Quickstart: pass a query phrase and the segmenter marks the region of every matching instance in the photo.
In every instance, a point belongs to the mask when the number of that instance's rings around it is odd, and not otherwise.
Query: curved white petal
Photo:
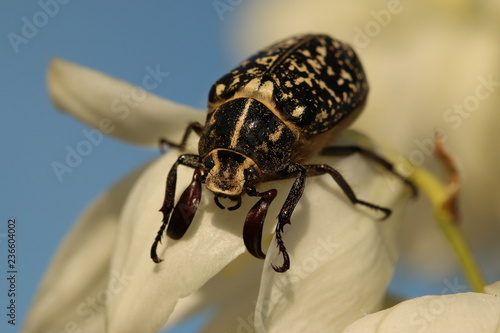
[[[375,167],[362,156],[352,155],[334,163],[330,158],[326,162],[341,171],[359,198],[394,210],[391,217],[383,222],[375,221],[374,217],[382,216],[365,207],[353,206],[329,176],[323,176],[308,180],[305,192],[294,213],[290,226],[286,226],[283,239],[290,255],[291,269],[283,274],[277,274],[270,267],[271,262],[278,265],[283,261],[276,247],[271,245],[266,260],[256,312],[256,328],[258,332],[338,332],[365,313],[378,310],[387,285],[391,277],[397,257],[397,232],[409,192],[399,180]]]
[[[254,258],[248,253],[244,253],[235,260],[222,271],[211,279],[200,289],[196,292],[184,298],[180,299],[176,306],[174,311],[169,319],[167,328],[178,322],[198,313],[203,310],[210,309],[213,315],[201,331],[205,333],[238,332],[238,327],[244,326],[248,333],[249,328],[253,327],[253,316],[259,287],[263,261]]]
[[[211,279],[197,291],[186,297],[179,300],[174,310],[169,319],[166,327],[170,327],[204,310],[210,309],[214,314],[207,324],[203,329],[203,333],[235,332],[239,324],[245,321],[247,326],[253,326],[253,319],[252,315],[255,307],[262,270],[263,261],[255,259],[247,251],[234,260],[223,270]]]
[[[157,161],[145,172],[131,192],[122,215],[115,250],[112,261],[112,270],[122,272],[129,277],[130,283],[107,307],[108,327],[109,332],[155,332],[165,324],[178,300],[200,289],[204,284],[238,256],[246,250],[241,237],[244,218],[251,205],[249,200],[236,212],[218,209],[212,201],[212,197],[205,189],[197,214],[186,234],[181,240],[174,240],[163,237],[163,244],[158,247],[159,256],[165,260],[159,264],[154,264],[150,258],[150,248],[157,231],[161,224],[162,215],[158,210],[162,204],[165,192],[165,182],[169,169],[178,157],[179,152],[175,150]],[[185,189],[192,176],[192,169],[180,166],[178,170],[177,195]]]
[[[344,330],[343,333],[398,333],[402,332],[409,333],[417,333],[421,332],[432,333],[452,332],[459,333],[479,332],[484,333],[500,333],[500,298],[496,296],[476,293],[464,293],[441,296],[425,296],[403,302],[393,307],[367,316],[357,321]]]
[[[485,293],[492,295],[499,296],[500,296],[500,281],[498,281],[494,283],[487,286],[485,286]]]
[[[161,98],[148,92],[141,87],[134,86],[121,80],[113,78],[97,71],[60,59],[53,59],[50,64],[48,74],[48,90],[54,104],[60,109],[74,116],[83,122],[115,138],[136,144],[157,147],[159,138],[165,138],[176,142],[182,138],[187,123],[195,121],[203,122],[206,114],[190,107]]]
[[[253,332],[253,317],[259,289],[263,261],[252,257],[248,252],[236,260],[224,271],[200,290],[209,298],[218,301],[213,305],[215,314],[203,329],[202,333],[239,332]]]
[[[104,309],[110,291],[107,287],[109,279],[113,279],[117,274],[109,270],[110,259],[118,226],[119,216],[126,198],[130,189],[145,167],[141,167],[120,181],[94,201],[80,218],[66,238],[61,246],[47,271],[25,321],[23,331],[24,333],[77,331],[91,333],[104,331]]]

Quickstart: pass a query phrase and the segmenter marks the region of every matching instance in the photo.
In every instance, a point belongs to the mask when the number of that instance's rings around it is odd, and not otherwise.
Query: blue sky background
[[[2,149],[0,207],[0,278],[0,332],[18,332],[45,270],[63,238],[82,211],[97,195],[130,171],[147,160],[158,156],[158,151],[134,147],[107,137],[69,174],[65,174],[61,183],[50,166],[53,161],[64,163],[67,145],[73,148],[85,138],[82,132],[87,126],[56,110],[50,102],[46,89],[46,68],[51,58],[57,56],[109,74],[140,86],[148,66],[169,72],[169,76],[152,92],[160,96],[205,110],[206,98],[211,84],[239,62],[231,51],[231,38],[240,13],[245,9],[245,1],[220,17],[214,8],[213,1],[81,1],[73,0],[49,9],[53,15],[44,14],[42,3],[52,3],[56,0],[48,0],[24,2],[5,0],[0,3],[0,141]],[[9,219],[16,219],[17,263],[17,315],[15,328],[6,323],[5,308],[7,304],[5,281],[7,274],[7,223]],[[424,284],[413,283],[413,290],[408,289],[408,277],[400,269],[393,283],[393,290],[405,290],[408,297],[428,293],[440,293],[442,284],[433,290]],[[40,26],[21,44],[14,46],[9,40],[9,32],[23,37],[23,26],[37,19]],[[170,332],[194,332],[200,323],[197,319]]]
[[[51,105],[46,90],[46,67],[51,58],[57,56],[110,74],[140,87],[148,65],[154,68],[157,64],[171,75],[152,92],[158,95],[203,109],[211,83],[237,63],[228,51],[229,35],[235,16],[228,12],[222,22],[210,1],[166,1],[71,1],[61,4],[53,17],[41,14],[44,10],[38,1],[17,1],[8,0],[0,2],[0,113],[2,117],[0,135],[2,154],[1,172],[0,263],[2,281],[0,288],[0,331],[7,333],[19,330],[43,274],[59,244],[83,209],[102,191],[143,162],[158,155],[158,151],[144,149],[128,145],[107,137],[70,174],[66,173],[60,183],[50,165],[54,161],[64,162],[67,146],[74,148],[84,137],[82,132],[87,126],[58,111]],[[8,219],[16,219],[17,258],[17,310],[16,327],[6,324],[5,309],[7,301],[5,283],[7,250],[5,237]],[[30,22],[37,18],[40,26],[26,42],[14,47],[7,36],[11,32],[22,36],[26,18]],[[191,326],[174,332],[193,331]]]

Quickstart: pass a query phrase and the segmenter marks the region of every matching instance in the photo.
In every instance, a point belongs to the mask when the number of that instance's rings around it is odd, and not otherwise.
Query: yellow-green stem
[[[421,191],[423,191],[433,204],[438,224],[449,241],[458,258],[463,271],[468,281],[471,290],[478,292],[484,292],[485,281],[465,241],[461,231],[451,212],[446,208],[445,204],[449,194],[446,188],[436,177],[426,170],[422,168],[415,168],[410,178]]]

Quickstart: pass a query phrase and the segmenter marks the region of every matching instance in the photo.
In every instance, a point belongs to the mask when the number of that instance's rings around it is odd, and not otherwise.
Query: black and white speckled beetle
[[[335,180],[353,204],[360,204],[382,212],[385,218],[390,215],[390,210],[358,199],[346,181],[337,170],[325,164],[304,164],[309,158],[318,153],[330,155],[346,155],[356,152],[361,153],[393,172],[392,165],[373,153],[360,147],[324,147],[328,142],[358,116],[366,100],[368,87],[362,66],[355,53],[349,45],[325,35],[309,34],[290,37],[258,52],[215,83],[209,93],[208,112],[205,125],[191,123],[187,128],[181,144],[167,143],[172,146],[183,148],[190,133],[194,130],[200,137],[198,155],[184,154],[180,156],[168,174],[165,199],[162,207],[163,221],[151,249],[151,257],[156,264],[161,261],[156,252],[157,246],[167,225],[167,235],[175,240],[182,237],[193,219],[201,198],[201,183],[213,192],[216,205],[224,209],[218,198],[226,198],[236,203],[229,210],[239,209],[242,194],[260,198],[246,216],[243,233],[244,243],[251,254],[258,258],[266,257],[261,248],[262,227],[269,206],[278,193],[274,188],[260,193],[254,188],[258,183],[280,179],[296,178],[279,214],[275,233],[277,244],[284,260],[281,266],[272,266],[277,272],[287,271],[291,263],[281,235],[285,225],[290,223],[292,213],[303,193],[306,177],[328,174]],[[181,164],[195,169],[192,181],[174,207],[177,168]]]

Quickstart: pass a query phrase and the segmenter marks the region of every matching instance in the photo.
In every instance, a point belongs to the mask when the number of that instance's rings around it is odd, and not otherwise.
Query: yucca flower
[[[242,207],[236,211],[221,210],[214,205],[209,194],[204,195],[193,225],[183,239],[176,241],[164,238],[159,252],[164,261],[155,265],[149,257],[149,250],[162,217],[158,210],[163,200],[167,172],[179,154],[175,149],[133,172],[99,197],[83,214],[62,245],[46,275],[26,321],[24,332],[59,331],[75,326],[85,332],[155,332],[165,324],[179,301],[190,305],[179,318],[208,306],[217,309],[213,323],[214,331],[232,331],[244,326],[255,327],[260,331],[275,331],[279,328],[291,325],[296,328],[321,330],[325,327],[344,327],[365,313],[379,310],[397,258],[397,232],[410,191],[403,185],[388,181],[389,176],[356,154],[342,160],[327,158],[323,160],[344,172],[360,198],[371,198],[379,204],[394,209],[389,220],[379,223],[377,213],[351,205],[334,182],[326,176],[308,180],[305,194],[292,217],[292,226],[286,227],[284,237],[290,253],[292,265],[290,270],[282,275],[273,271],[270,264],[280,260],[274,241],[270,241],[265,262],[247,255],[241,235],[244,218],[254,201],[244,198]],[[203,121],[204,113],[157,97],[121,81],[59,59],[51,62],[48,79],[49,93],[56,106],[102,132],[105,118],[107,134],[129,142],[156,147],[161,136],[174,141],[181,137],[188,121]],[[117,96],[134,91],[141,99],[133,112],[122,118],[110,108]],[[280,194],[269,213],[266,235],[270,235],[274,219],[291,185],[290,180],[274,183]],[[184,188],[190,180],[191,170],[180,167],[178,188]],[[351,133],[353,140],[368,140],[359,134]]]
[[[158,253],[165,261],[155,265],[149,257],[149,249],[163,217],[159,211],[164,196],[166,175],[180,152],[174,149],[134,171],[98,197],[82,215],[62,245],[48,270],[26,320],[23,332],[77,331],[84,332],[153,332],[207,308],[213,309],[214,316],[204,331],[209,332],[426,332],[498,332],[500,312],[498,285],[489,286],[486,293],[468,293],[412,299],[380,312],[388,284],[398,257],[399,233],[410,191],[390,175],[356,155],[341,159],[322,157],[318,159],[339,169],[349,181],[359,197],[393,209],[390,219],[380,222],[372,211],[352,206],[329,177],[308,178],[305,193],[292,217],[292,225],[285,227],[284,237],[291,257],[291,269],[283,274],[274,273],[270,263],[279,263],[281,259],[271,237],[275,218],[291,185],[290,180],[271,183],[280,193],[269,212],[266,223],[267,257],[263,262],[247,255],[241,235],[244,217],[254,202],[245,196],[240,210],[230,212],[217,208],[206,190],[192,226],[181,240],[175,241],[164,237]],[[159,98],[139,88],[63,60],[54,60],[49,67],[49,92],[55,105],[102,133],[131,143],[156,148],[161,137],[179,142],[188,121],[204,122],[205,114],[189,107]],[[388,60],[374,41],[361,52],[372,88],[366,116],[361,117],[358,128],[386,142],[392,142],[407,156],[412,147],[404,146],[416,138],[404,126],[394,128],[394,122],[405,118],[418,128],[427,126],[414,121],[417,96],[410,100],[406,94],[382,92],[413,85],[413,81],[396,81],[378,61],[393,63],[393,72],[400,73],[404,65],[397,60],[402,51],[394,50]],[[360,134],[350,132],[341,139],[370,146],[393,160],[399,159],[392,149],[384,149]],[[302,26],[294,19],[296,26],[273,36],[272,30],[263,35],[273,40],[301,31],[330,31],[312,26]],[[136,106],[129,113],[115,112],[114,103],[123,94],[131,95]],[[187,168],[179,168],[178,192],[189,184],[192,171]],[[359,23],[370,17],[365,5],[356,3],[357,11],[342,9],[348,13],[366,13]],[[263,20],[273,13],[273,3],[266,3],[267,9],[258,16]],[[272,40],[258,40],[242,57]],[[387,33],[403,24],[395,15]],[[346,29],[331,34],[346,41]],[[451,95],[469,91],[467,86],[458,91],[448,88]],[[313,1],[307,4],[311,10],[316,2],[326,6],[331,2]],[[284,7],[280,5],[283,15],[297,16]],[[195,150],[196,141],[194,137],[188,149]],[[447,103],[442,101],[432,107],[443,107]],[[425,67],[429,72],[436,73],[435,67]],[[415,90],[420,92],[426,87],[423,83]]]

